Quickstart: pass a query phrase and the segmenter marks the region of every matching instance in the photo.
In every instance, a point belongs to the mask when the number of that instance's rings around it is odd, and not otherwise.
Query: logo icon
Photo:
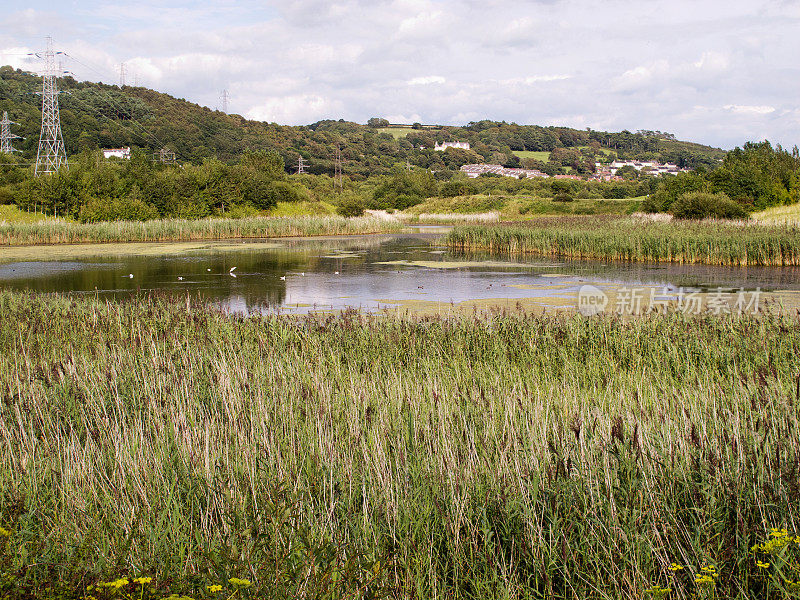
[[[586,316],[591,316],[604,312],[608,303],[608,297],[604,291],[592,285],[584,285],[579,289],[578,296],[578,310],[581,315]]]

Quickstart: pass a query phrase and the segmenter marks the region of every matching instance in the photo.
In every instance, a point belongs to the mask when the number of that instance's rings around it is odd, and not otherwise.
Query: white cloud
[[[440,76],[426,76],[424,77],[418,77],[408,80],[406,84],[413,86],[419,85],[423,85],[440,84],[445,83],[446,79]]]
[[[755,115],[765,115],[773,113],[777,110],[771,106],[760,106],[738,105],[726,105],[722,108],[733,113]]]
[[[341,107],[323,96],[311,94],[276,97],[266,99],[260,104],[245,112],[245,116],[251,119],[271,122],[297,124],[311,122],[327,118],[336,118],[336,113]]]
[[[653,0],[645,11],[628,0],[603,0],[602,4],[559,0],[528,0],[511,4],[503,0],[219,0],[212,4],[178,0],[167,6],[154,0],[144,0],[134,9],[119,0],[107,0],[95,10],[59,8],[49,0],[30,0],[27,9],[0,20],[0,61],[30,70],[37,67],[11,55],[18,49],[40,48],[48,31],[57,32],[56,44],[78,60],[66,65],[80,78],[117,82],[119,62],[127,62],[129,77],[173,95],[214,107],[223,88],[230,90],[232,110],[251,117],[292,124],[312,122],[322,118],[343,118],[365,122],[370,116],[389,115],[392,121],[458,124],[481,119],[612,129],[661,129],[690,139],[728,147],[764,135],[791,148],[800,138],[800,77],[794,59],[800,52],[800,14],[795,1],[769,0],[766,4],[743,0]]]

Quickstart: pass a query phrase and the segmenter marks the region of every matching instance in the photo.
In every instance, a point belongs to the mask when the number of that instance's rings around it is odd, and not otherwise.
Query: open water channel
[[[301,312],[354,308],[371,311],[386,309],[431,312],[523,307],[556,310],[576,308],[579,289],[588,284],[604,289],[657,288],[675,293],[682,288],[710,293],[718,289],[779,292],[787,298],[800,298],[800,269],[767,267],[736,268],[695,265],[567,261],[528,256],[505,257],[454,253],[440,245],[441,232],[430,233],[423,229],[415,233],[321,238],[181,243],[51,246],[0,249],[0,288],[95,295],[105,298],[123,298],[139,293],[192,294],[238,314],[259,311]]]

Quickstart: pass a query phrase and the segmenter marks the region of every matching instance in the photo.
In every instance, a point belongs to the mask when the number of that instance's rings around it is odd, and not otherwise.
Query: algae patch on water
[[[285,247],[281,242],[247,242],[237,243],[228,241],[220,242],[197,241],[195,242],[150,242],[60,245],[22,246],[0,248],[0,262],[69,260],[73,259],[106,257],[181,255],[198,252],[226,252],[247,250],[251,251],[270,250]]]
[[[398,260],[394,261],[384,261],[373,263],[379,265],[414,267],[437,269],[483,268],[490,268],[494,269],[507,268],[540,268],[542,267],[551,268],[553,265],[539,265],[527,263],[521,263],[497,261],[441,261],[419,260]]]

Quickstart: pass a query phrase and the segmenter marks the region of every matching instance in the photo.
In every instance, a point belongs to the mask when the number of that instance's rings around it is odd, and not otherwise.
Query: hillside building
[[[451,142],[443,142],[442,144],[436,143],[434,150],[437,151],[444,151],[448,148],[454,148],[466,150],[470,150],[470,146],[469,142],[462,142],[455,141]]]
[[[103,149],[102,151],[105,159],[114,158],[129,160],[131,155],[131,150],[129,146],[125,148],[107,149]]]

